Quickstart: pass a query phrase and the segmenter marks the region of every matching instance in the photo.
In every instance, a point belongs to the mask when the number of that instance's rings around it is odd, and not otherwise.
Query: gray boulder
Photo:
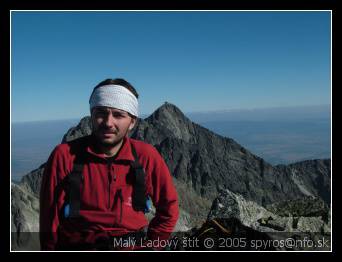
[[[256,203],[251,201],[247,201],[240,195],[234,193],[227,189],[222,191],[218,197],[214,200],[210,211],[207,220],[212,220],[218,218],[235,218],[239,220],[243,225],[257,229],[260,225],[259,221],[265,218],[276,217],[275,215]]]

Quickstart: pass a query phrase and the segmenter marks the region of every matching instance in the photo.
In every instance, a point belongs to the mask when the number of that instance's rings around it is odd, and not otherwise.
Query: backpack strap
[[[67,177],[67,181],[68,183],[66,189],[66,193],[67,199],[64,210],[64,218],[75,218],[79,217],[80,208],[81,204],[81,186],[83,182],[84,157],[80,150],[77,150],[75,159],[73,163],[73,168],[71,172]]]
[[[84,164],[75,162],[73,166],[73,170],[72,171],[69,175],[69,190],[68,195],[69,193],[69,199],[70,211],[69,216],[70,218],[74,218],[79,217],[80,206],[81,200],[81,185],[83,181],[83,168]]]
[[[148,200],[146,193],[145,173],[143,168],[141,164],[139,162],[137,153],[133,145],[131,143],[131,150],[134,157],[134,161],[131,162],[130,165],[133,170],[133,172],[135,175],[135,181],[133,186],[132,203],[133,208],[138,211],[142,211],[145,212],[146,210],[146,204]]]

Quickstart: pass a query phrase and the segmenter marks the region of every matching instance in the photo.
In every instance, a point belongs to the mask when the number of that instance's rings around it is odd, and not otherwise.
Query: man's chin
[[[113,139],[101,139],[99,140],[100,144],[102,144],[104,146],[108,147],[112,147],[118,144],[120,141],[117,141]]]
[[[117,134],[109,136],[104,136],[103,134],[99,133],[95,133],[95,138],[98,144],[99,144],[104,147],[108,148],[113,147],[121,143],[124,138],[124,136],[117,135]]]
[[[123,140],[121,139],[105,138],[101,138],[99,139],[98,137],[98,141],[102,146],[107,147],[113,147],[120,143]]]

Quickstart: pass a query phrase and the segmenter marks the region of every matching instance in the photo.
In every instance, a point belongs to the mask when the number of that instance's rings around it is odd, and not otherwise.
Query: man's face
[[[136,119],[131,117],[128,113],[122,110],[117,109],[108,107],[95,107],[92,111],[91,116],[93,128],[93,133],[99,142],[104,146],[108,147],[112,147],[116,145],[121,142],[121,141],[135,125]]]

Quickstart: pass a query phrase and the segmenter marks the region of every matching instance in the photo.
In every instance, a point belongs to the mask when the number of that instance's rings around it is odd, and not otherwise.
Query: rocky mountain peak
[[[181,120],[185,122],[190,121],[177,106],[168,102],[166,102],[158,108],[146,119],[148,122],[157,121],[173,121],[176,119]]]
[[[149,117],[144,120],[141,120],[136,130],[132,135],[132,137],[138,139],[148,141],[154,145],[160,144],[164,139],[168,138],[179,139],[189,143],[196,143],[194,127],[192,122],[186,117],[180,109],[171,103],[166,102],[152,113]]]

